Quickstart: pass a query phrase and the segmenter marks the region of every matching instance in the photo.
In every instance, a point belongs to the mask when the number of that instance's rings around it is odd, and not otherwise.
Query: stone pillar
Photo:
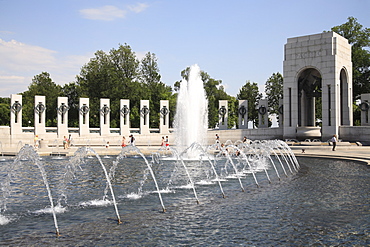
[[[248,100],[239,100],[238,115],[238,123],[239,129],[248,129]]]
[[[267,99],[261,99],[258,104],[257,108],[258,112],[258,128],[268,128],[268,103]]]
[[[149,106],[149,100],[140,100],[140,133],[143,134],[149,134],[150,132],[149,125],[149,115],[150,111]]]
[[[361,94],[361,103],[359,107],[360,107],[361,111],[361,126],[370,126],[370,121],[369,117],[370,117],[369,113],[370,109],[370,94]]]
[[[22,134],[22,95],[14,94],[11,95],[11,100],[10,123],[10,133],[11,135]]]
[[[228,101],[226,100],[219,100],[219,128],[220,130],[224,130],[228,129]]]
[[[64,136],[68,136],[68,112],[69,108],[68,103],[68,97],[58,97],[57,100],[57,107],[58,105],[57,114],[57,124],[58,138],[60,138]]]
[[[101,136],[105,136],[110,134],[110,99],[100,99],[100,134]]]
[[[88,136],[90,135],[89,122],[89,110],[90,112],[89,104],[89,98],[80,98],[79,101],[79,132],[80,136]]]
[[[34,113],[35,111],[34,118],[34,129],[35,127],[34,134],[37,135],[42,135],[46,134],[46,129],[45,125],[46,113],[45,96],[40,96],[36,95],[35,98],[35,102]],[[39,138],[43,138],[42,136]]]
[[[120,135],[127,136],[130,134],[130,101],[127,99],[121,99],[120,102]]]
[[[160,131],[160,134],[169,134],[169,101],[167,100],[160,100],[160,123],[159,127]]]

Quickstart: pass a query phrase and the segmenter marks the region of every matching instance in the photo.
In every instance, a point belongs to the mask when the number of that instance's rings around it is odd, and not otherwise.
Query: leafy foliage
[[[353,96],[354,100],[359,99],[361,94],[370,92],[370,52],[368,48],[370,47],[370,28],[365,28],[359,23],[358,23],[356,18],[352,17],[348,17],[347,22],[341,25],[333,27],[331,30],[339,34],[347,39],[352,46],[352,52],[353,74]]]
[[[268,100],[268,105],[271,110],[270,113],[280,114],[278,112],[279,104],[279,100],[283,98],[283,77],[278,71],[277,73],[273,73],[271,77],[266,81],[265,86],[265,92],[267,96]]]
[[[57,124],[56,120],[57,112],[57,97],[62,95],[62,90],[61,86],[52,81],[50,74],[46,72],[42,72],[41,74],[34,76],[28,90],[23,93],[23,112],[22,121],[24,126],[28,126],[29,124],[34,125],[34,96],[39,95],[46,95],[46,126],[51,127]]]
[[[253,126],[257,125],[258,119],[258,112],[256,108],[257,108],[259,100],[262,98],[262,93],[259,93],[258,84],[254,82],[253,83],[248,80],[242,87],[237,95],[237,99],[240,100],[248,100],[248,120],[253,122]]]
[[[10,122],[10,98],[0,98],[0,117],[1,115],[0,121],[0,125],[3,126],[9,126]]]

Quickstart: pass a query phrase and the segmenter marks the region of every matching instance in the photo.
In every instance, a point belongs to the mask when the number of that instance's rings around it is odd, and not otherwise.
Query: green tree
[[[267,96],[268,101],[268,105],[271,110],[270,113],[273,114],[279,114],[278,110],[279,108],[279,100],[283,98],[283,77],[278,71],[277,73],[273,73],[271,77],[266,81],[265,86],[265,92]]]
[[[232,98],[226,93],[222,84],[222,80],[217,80],[210,77],[209,74],[203,71],[200,71],[201,80],[203,81],[203,86],[205,90],[208,101],[208,128],[214,128],[218,122],[219,100],[228,100]],[[188,67],[180,73],[183,79],[188,80],[189,75],[190,71],[190,67]],[[176,81],[174,87],[177,92],[180,87],[180,81]],[[234,125],[233,118],[229,118],[228,125],[232,127]]]
[[[23,97],[23,112],[22,121],[24,126],[28,126],[29,123],[34,124],[34,95],[42,95],[47,96],[46,101],[46,126],[49,127],[56,126],[57,122],[57,97],[62,95],[62,91],[61,86],[52,81],[48,72],[42,72],[41,74],[37,75],[32,79],[32,83],[29,85],[28,90],[22,93]]]
[[[359,99],[361,94],[370,92],[370,52],[368,48],[370,47],[370,28],[365,28],[359,23],[358,23],[356,18],[352,17],[348,17],[347,22],[341,25],[333,27],[331,30],[339,34],[347,39],[352,46],[352,54],[353,76],[353,96],[354,100]]]
[[[259,100],[262,98],[262,93],[259,93],[258,84],[254,82],[253,83],[248,80],[242,87],[237,95],[237,99],[240,100],[248,100],[248,121],[252,121],[253,122],[253,126],[257,125],[258,119],[258,112],[256,108],[257,108]]]
[[[151,123],[150,127],[155,128],[159,128],[160,108],[160,100],[170,100],[172,94],[172,90],[170,86],[168,86],[161,82],[161,75],[160,75],[156,57],[154,53],[148,52],[142,60],[141,60],[139,72],[140,76],[140,80],[144,87],[145,88],[143,96],[150,101],[150,107],[151,111],[150,116],[150,123]]]
[[[90,59],[90,61],[81,68],[80,75],[77,76],[76,86],[77,86],[81,89],[81,93],[80,97],[86,97],[90,98],[90,125],[93,127],[99,127],[99,116],[100,98],[109,98],[111,92],[112,84],[111,76],[112,72],[112,68],[111,63],[109,57],[105,52],[101,51],[97,51],[94,58]]]
[[[73,127],[78,127],[79,125],[79,98],[83,95],[80,86],[78,85],[74,82],[71,82],[73,83],[65,84],[62,88],[62,94],[64,97],[68,97],[68,106],[70,107],[68,113],[68,126]]]
[[[130,118],[133,127],[139,126],[140,116],[138,111],[139,107],[139,101],[142,97],[144,92],[142,85],[138,81],[138,74],[139,62],[128,44],[118,46],[118,49],[111,49],[108,55],[102,51],[96,51],[95,56],[87,64],[82,67],[80,74],[77,78],[76,84],[81,88],[82,96],[90,98],[90,122],[92,127],[99,127],[100,101],[101,98],[109,98],[111,111],[111,127],[118,127],[120,115],[119,102],[120,99],[130,99],[130,105],[131,111]]]
[[[10,98],[0,98],[0,117],[1,115],[0,122],[0,126],[9,126],[10,124]]]

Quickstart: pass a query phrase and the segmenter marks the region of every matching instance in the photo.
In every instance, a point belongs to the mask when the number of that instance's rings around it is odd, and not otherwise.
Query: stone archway
[[[352,116],[350,116],[351,109],[349,109],[349,106],[351,106],[351,101],[349,105],[348,102],[351,97],[352,99],[351,93],[353,93],[349,89],[348,77],[347,72],[343,67],[340,72],[340,124],[341,126],[346,125],[351,125],[351,122]]]
[[[309,68],[303,70],[298,77],[298,122],[298,127],[316,126],[316,100],[321,100],[322,92],[322,77],[319,71],[313,68]]]
[[[352,76],[351,47],[347,40],[334,32],[325,32],[318,34],[310,35],[292,38],[289,38],[284,48],[284,60],[283,71],[284,80],[283,115],[283,138],[287,139],[298,138],[296,139],[316,138],[321,137],[322,140],[328,140],[334,134],[338,135],[340,125],[352,125]],[[321,109],[321,127],[316,127],[316,113]],[[320,109],[316,109],[315,102],[321,100],[321,105]]]

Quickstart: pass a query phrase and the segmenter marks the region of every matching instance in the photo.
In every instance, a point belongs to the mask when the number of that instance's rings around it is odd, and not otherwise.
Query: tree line
[[[156,56],[154,53],[148,52],[140,61],[128,44],[120,44],[118,48],[113,48],[109,52],[97,51],[87,64],[82,67],[75,81],[62,86],[55,83],[48,72],[43,72],[33,78],[27,91],[21,93],[23,97],[23,126],[34,126],[34,95],[46,95],[46,126],[56,126],[57,107],[57,96],[68,97],[69,113],[69,127],[78,127],[79,115],[79,98],[85,97],[90,99],[90,127],[99,127],[99,116],[100,98],[109,98],[111,111],[111,127],[115,128],[119,127],[119,99],[130,99],[130,117],[131,127],[139,127],[140,121],[140,100],[145,99],[150,101],[150,127],[155,128],[159,127],[160,100],[170,100],[170,123],[172,123],[176,110],[176,103],[177,95],[180,85],[180,81],[175,82],[173,88],[162,82]],[[214,128],[218,122],[218,100],[228,100],[229,117],[228,122],[229,129],[238,123],[238,100],[248,100],[248,120],[258,127],[258,113],[256,107],[263,95],[259,90],[257,83],[247,80],[240,90],[236,97],[227,94],[221,80],[214,79],[206,71],[201,71],[201,76],[209,103],[208,110],[209,127]],[[370,28],[365,28],[353,17],[349,17],[346,23],[332,28],[331,30],[345,37],[352,46],[353,80],[353,99],[357,101],[362,93],[370,93]],[[283,96],[283,76],[277,71],[271,75],[265,83],[265,94],[268,99],[268,105],[271,109],[270,113],[278,113],[279,101]],[[10,125],[10,98],[0,98],[0,125]],[[354,103],[354,125],[360,125],[360,111]],[[189,67],[181,71],[181,77],[186,80],[190,69]],[[321,119],[321,111],[317,111],[316,119]]]

